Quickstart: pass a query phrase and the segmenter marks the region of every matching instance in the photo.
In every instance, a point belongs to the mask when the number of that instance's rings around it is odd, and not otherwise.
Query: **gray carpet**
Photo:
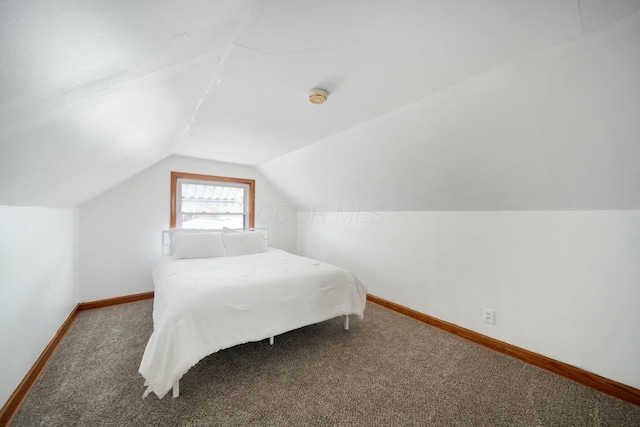
[[[341,319],[335,319],[278,336],[273,347],[265,341],[238,346],[207,357],[189,371],[181,380],[181,395],[177,400],[168,396],[161,400],[153,395],[143,400],[143,380],[137,370],[146,342],[152,331],[152,300],[81,313],[13,421],[12,426],[188,426],[311,425],[540,426],[640,426],[640,408],[461,339],[373,304],[368,304],[364,320],[352,319],[350,331],[343,331]]]

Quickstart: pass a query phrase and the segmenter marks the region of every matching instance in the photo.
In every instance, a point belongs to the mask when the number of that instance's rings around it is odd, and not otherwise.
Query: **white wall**
[[[344,211],[340,213],[299,213],[299,253],[350,269],[368,286],[370,293],[435,317],[635,387],[640,388],[640,217],[640,211],[540,212],[370,212]],[[482,307],[496,309],[496,325],[482,323]]]
[[[76,305],[78,300],[78,213],[76,209],[64,209],[0,206],[0,379],[0,408],[6,402]]]
[[[296,227],[292,212],[287,201],[253,167],[222,163],[177,156],[172,156],[145,170],[106,192],[80,206],[80,301],[85,302],[145,292],[154,290],[150,271],[160,255],[160,242],[161,230],[169,229],[170,211],[170,171],[256,179],[256,226],[269,228],[269,245],[293,252],[296,250]]]

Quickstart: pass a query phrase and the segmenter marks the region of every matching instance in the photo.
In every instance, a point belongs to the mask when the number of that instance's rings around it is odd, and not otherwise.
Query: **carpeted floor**
[[[328,425],[521,426],[640,426],[640,408],[446,333],[373,304],[368,304],[364,320],[351,319],[351,331],[342,330],[342,319],[335,319],[278,336],[273,347],[266,340],[234,347],[207,357],[190,370],[181,381],[181,395],[177,400],[168,396],[160,401],[154,394],[143,400],[143,378],[136,372],[146,343],[152,331],[152,300],[81,313],[13,421],[12,426],[173,426]]]

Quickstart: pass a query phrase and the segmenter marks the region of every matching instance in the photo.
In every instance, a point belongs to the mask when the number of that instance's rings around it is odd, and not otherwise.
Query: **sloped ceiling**
[[[261,166],[268,174],[281,157],[320,141],[324,143],[413,104],[423,102],[479,76],[613,26],[638,13],[640,0],[565,0],[547,1],[531,0],[451,1],[447,0],[315,1],[110,0],[7,0],[0,3],[0,204],[74,207],[171,154]],[[317,107],[307,102],[307,92],[315,86],[330,91],[328,103]],[[291,179],[272,173],[273,180]],[[475,160],[481,165],[486,160],[481,156]]]
[[[345,212],[378,211],[613,210],[640,210],[640,15],[634,15],[611,27],[505,65],[298,150],[257,166],[264,175],[279,186],[289,197],[313,212]]]

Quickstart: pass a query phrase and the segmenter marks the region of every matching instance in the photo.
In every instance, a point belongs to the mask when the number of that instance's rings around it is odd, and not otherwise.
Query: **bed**
[[[335,266],[268,247],[266,243],[266,230],[244,230],[240,232],[215,232],[211,230],[171,230],[163,233],[163,255],[153,271],[154,289],[153,332],[147,344],[139,369],[145,380],[145,397],[152,392],[161,398],[172,389],[174,398],[179,396],[179,379],[201,359],[220,350],[244,343],[269,339],[273,345],[275,336],[295,329],[345,315],[344,327],[348,330],[349,314],[363,318],[366,298],[366,288],[353,274]]]

